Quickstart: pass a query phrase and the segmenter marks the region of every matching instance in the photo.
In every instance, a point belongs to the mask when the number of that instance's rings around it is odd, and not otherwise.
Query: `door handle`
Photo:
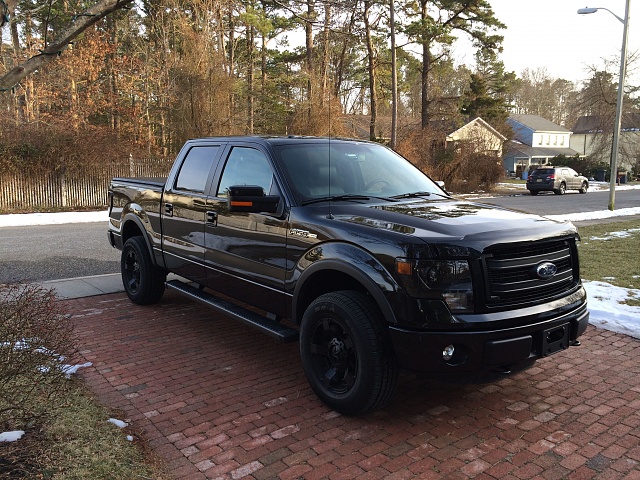
[[[212,226],[217,226],[217,212],[211,211],[207,211],[206,214],[206,218],[207,224],[208,224]]]
[[[165,208],[164,206],[165,213],[166,215],[171,216],[173,215],[173,205],[169,203],[165,203]]]

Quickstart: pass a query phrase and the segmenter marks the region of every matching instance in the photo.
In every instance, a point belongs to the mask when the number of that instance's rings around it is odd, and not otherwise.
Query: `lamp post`
[[[611,169],[610,188],[608,209],[614,211],[615,195],[615,190],[617,174],[617,164],[619,148],[619,141],[621,126],[626,68],[626,54],[628,39],[629,13],[630,0],[626,0],[625,13],[624,19],[620,17],[607,8],[600,7],[596,8],[582,8],[577,11],[578,14],[589,14],[594,13],[599,10],[605,10],[610,13],[623,24],[623,36],[621,54],[620,68],[614,128],[611,158]]]

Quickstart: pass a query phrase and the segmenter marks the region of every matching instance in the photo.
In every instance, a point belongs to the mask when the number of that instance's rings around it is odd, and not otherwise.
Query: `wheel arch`
[[[359,248],[352,246],[346,248],[342,247],[335,249],[335,253],[341,255],[318,260],[307,266],[302,272],[297,280],[293,296],[292,319],[299,325],[305,311],[314,299],[325,293],[343,290],[354,290],[371,295],[386,321],[393,324],[397,323],[395,315],[385,293],[390,293],[397,290],[397,285],[388,273],[376,259],[367,252]],[[363,261],[363,255],[367,257],[367,262]],[[351,254],[344,256],[347,252]]]
[[[145,213],[143,211],[139,212],[134,210],[130,210],[127,213],[123,212],[121,227],[122,246],[124,245],[128,239],[135,236],[139,236],[143,238],[152,261],[156,265],[158,265],[157,259],[153,253],[153,248],[152,243],[149,237],[149,233],[144,223],[149,223]]]

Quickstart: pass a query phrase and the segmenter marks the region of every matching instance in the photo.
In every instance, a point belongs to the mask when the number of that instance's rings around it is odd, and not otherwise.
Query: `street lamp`
[[[600,7],[596,8],[585,7],[578,10],[577,14],[591,14],[603,9],[610,13],[624,25],[621,55],[619,79],[616,108],[611,159],[611,171],[609,201],[608,209],[614,211],[615,195],[615,191],[617,172],[617,163],[618,155],[624,92],[624,85],[626,70],[626,54],[628,39],[629,13],[630,0],[626,0],[625,15],[624,19],[620,17],[607,8]]]

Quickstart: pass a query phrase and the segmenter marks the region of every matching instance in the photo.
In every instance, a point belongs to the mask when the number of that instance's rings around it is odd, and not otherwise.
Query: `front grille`
[[[572,290],[578,283],[577,261],[575,243],[572,239],[544,242],[536,242],[507,246],[503,245],[489,249],[483,254],[483,262],[486,288],[485,293],[487,307],[491,308],[521,305],[551,300]],[[543,279],[536,272],[536,267],[544,262],[553,263],[557,269],[556,273],[551,278]]]

